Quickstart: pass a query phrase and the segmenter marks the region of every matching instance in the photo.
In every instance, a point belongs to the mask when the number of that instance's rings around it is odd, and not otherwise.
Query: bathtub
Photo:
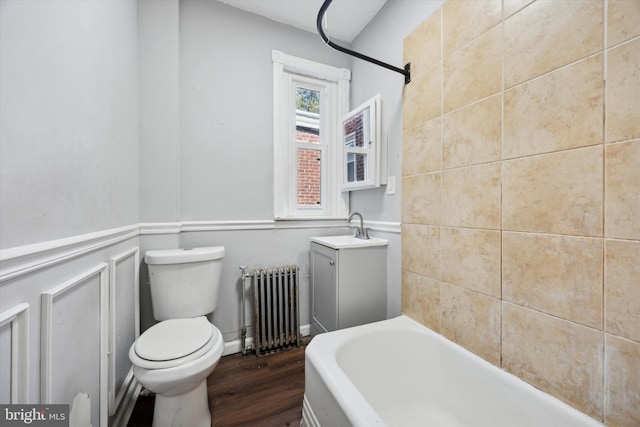
[[[400,316],[393,319],[319,335],[312,339],[306,350],[305,381],[302,427],[333,427],[344,426],[367,427],[379,426],[508,427],[586,427],[603,425],[592,418],[506,372],[405,316]]]

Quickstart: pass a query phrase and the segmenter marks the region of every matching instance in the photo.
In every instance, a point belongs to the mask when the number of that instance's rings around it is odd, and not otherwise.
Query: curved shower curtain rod
[[[402,69],[359,53],[338,45],[331,41],[322,29],[322,22],[325,14],[329,6],[333,0],[325,0],[318,13],[316,25],[319,34],[327,45],[337,50],[350,55],[388,69],[404,75],[405,85],[411,81],[410,72],[410,63],[407,63]]]

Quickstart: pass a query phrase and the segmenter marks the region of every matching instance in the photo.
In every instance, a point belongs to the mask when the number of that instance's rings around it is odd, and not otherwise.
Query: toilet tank
[[[217,307],[223,259],[225,252],[225,248],[221,246],[213,247],[182,249],[156,250],[146,251],[145,260],[148,265],[151,298],[154,318],[159,321],[171,319],[196,317],[212,313]]]

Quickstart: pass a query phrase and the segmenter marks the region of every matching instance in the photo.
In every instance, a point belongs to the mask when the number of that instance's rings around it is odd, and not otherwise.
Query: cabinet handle
[[[330,260],[329,263],[332,267],[334,265],[334,261],[332,260]]]

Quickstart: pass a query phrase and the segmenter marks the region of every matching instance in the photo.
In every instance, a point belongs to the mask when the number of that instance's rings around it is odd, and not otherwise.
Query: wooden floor
[[[250,426],[271,427],[300,426],[304,388],[304,350],[308,341],[307,337],[300,348],[288,349],[258,357],[253,353],[243,357],[240,353],[223,357],[208,380],[208,393],[213,427],[232,427]],[[129,421],[128,427],[151,427],[153,414],[154,396],[140,396]]]

